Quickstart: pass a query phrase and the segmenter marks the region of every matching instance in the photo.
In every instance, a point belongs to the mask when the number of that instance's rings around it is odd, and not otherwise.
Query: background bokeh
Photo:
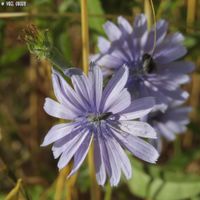
[[[45,134],[56,121],[44,112],[43,105],[45,97],[53,95],[50,76],[51,70],[48,61],[38,59],[30,54],[25,44],[19,37],[23,29],[29,24],[35,24],[42,30],[48,29],[53,43],[74,66],[80,67],[82,61],[80,11],[80,0],[26,0],[27,6],[23,8],[0,6],[0,199],[15,200],[31,199],[36,200],[51,200],[90,199],[90,187],[88,167],[86,161],[77,174],[69,180],[65,180],[70,166],[59,173],[50,148],[41,148],[40,145]],[[191,121],[187,133],[179,136],[173,144],[165,142],[163,151],[157,165],[152,165],[138,161],[137,159],[131,158],[133,165],[133,178],[129,181],[122,179],[119,186],[111,189],[108,184],[104,187],[98,187],[99,199],[112,200],[141,199],[164,200],[183,199],[200,200],[200,102],[200,76],[199,72],[200,66],[200,0],[153,0],[157,19],[163,18],[170,22],[170,31],[181,31],[185,36],[185,44],[189,50],[185,59],[192,60],[196,65],[196,71],[191,75],[192,79],[191,83],[184,87],[189,91],[190,97],[187,104],[192,106]],[[149,13],[145,0],[88,0],[89,23],[90,33],[90,53],[97,52],[96,43],[97,35],[104,35],[102,24],[107,20],[116,21],[117,16],[123,15],[132,23],[135,15],[144,12]]]

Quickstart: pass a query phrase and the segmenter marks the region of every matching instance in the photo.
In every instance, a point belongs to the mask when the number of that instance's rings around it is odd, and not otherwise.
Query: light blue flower
[[[163,138],[167,140],[168,141],[173,141],[177,138],[175,137],[180,134],[185,132],[190,121],[188,116],[192,109],[188,106],[183,106],[183,102],[172,101],[168,106],[166,110],[165,111],[161,111],[160,109],[155,110],[147,115],[146,117],[145,115],[145,121],[151,125],[156,131],[158,135],[158,136],[157,140],[151,139],[151,143],[157,148],[160,153],[162,149],[162,140]]]
[[[188,98],[188,93],[179,87],[182,84],[187,83],[190,79],[187,73],[191,72],[194,68],[193,63],[187,61],[179,60],[188,52],[182,43],[184,39],[182,33],[167,34],[168,24],[165,20],[161,20],[156,23],[156,30],[154,26],[150,31],[147,28],[147,20],[144,14],[136,16],[133,26],[123,17],[118,17],[118,26],[109,21],[104,24],[104,29],[108,39],[100,36],[98,42],[100,53],[90,57],[92,61],[101,66],[105,75],[109,75],[120,68],[125,63],[129,69],[129,78],[127,84],[127,86],[132,95],[137,98],[140,97],[151,96],[156,97],[156,103],[164,103],[168,104],[170,100],[176,100],[183,101]],[[154,33],[156,31],[156,45],[154,49]]]
[[[141,138],[156,138],[156,132],[149,124],[135,120],[149,113],[154,105],[154,98],[150,97],[141,98],[131,102],[131,98],[129,93],[125,87],[128,78],[129,70],[125,65],[121,67],[103,89],[103,77],[101,69],[96,66],[92,66],[87,77],[84,73],[71,74],[72,88],[57,71],[53,71],[52,77],[54,92],[58,102],[47,97],[44,105],[44,109],[49,115],[69,121],[53,126],[49,131],[44,139],[42,147],[53,143],[52,151],[55,158],[59,158],[58,164],[58,168],[61,169],[67,165],[72,158],[74,162],[72,170],[69,176],[75,173],[79,168],[83,162],[88,152],[92,141],[94,142],[94,162],[96,170],[96,176],[98,184],[104,185],[107,174],[110,178],[110,184],[113,186],[117,185],[120,180],[122,170],[127,179],[131,178],[132,174],[131,164],[124,150],[126,149],[138,158],[151,163],[155,163],[158,157],[158,152],[154,147]]]

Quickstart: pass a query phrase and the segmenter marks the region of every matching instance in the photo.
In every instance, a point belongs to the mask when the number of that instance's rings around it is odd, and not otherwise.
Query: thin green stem
[[[109,182],[107,182],[106,186],[106,190],[104,200],[111,200],[112,194],[112,189]]]
[[[180,137],[177,137],[175,141],[174,142],[174,155],[175,157],[181,154],[181,144]]]

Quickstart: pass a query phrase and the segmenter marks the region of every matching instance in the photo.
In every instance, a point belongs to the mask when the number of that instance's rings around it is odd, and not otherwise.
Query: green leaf
[[[42,195],[43,190],[42,186],[38,185],[34,186],[33,185],[30,189],[29,187],[29,195],[30,193],[33,200],[40,199],[41,193]]]
[[[104,15],[104,13],[103,9],[101,5],[101,1],[99,0],[88,0],[88,14],[100,15]],[[89,17],[89,27],[94,30],[98,32],[99,34],[103,34],[104,33],[103,30],[102,26],[105,22],[105,19],[104,18],[92,16],[93,17]]]
[[[77,12],[79,8],[79,4],[77,0],[69,0],[61,2],[60,3],[58,9],[59,13],[65,13],[67,11]]]
[[[26,47],[16,47],[14,48],[13,48],[6,50],[3,54],[0,59],[0,65],[3,65],[12,63],[16,61],[27,52]]]
[[[197,197],[192,197],[191,200],[199,200],[200,198],[200,196],[195,196]]]
[[[147,195],[148,186],[150,182],[151,179],[150,176],[149,176],[141,171],[135,168],[133,172],[133,177],[129,182],[129,184],[128,182],[130,190],[134,193],[132,194],[134,194],[140,197],[145,198]]]
[[[152,183],[151,183],[149,187],[149,191],[148,195],[150,198],[154,198],[157,194],[157,193],[162,186],[164,182],[162,181],[164,180],[157,178],[159,179],[154,179]]]
[[[151,165],[144,167],[139,166],[138,161],[134,159],[131,159],[133,164],[133,175],[132,179],[128,183],[129,189],[133,194],[143,198],[158,200],[179,200],[196,197],[198,195],[200,195],[200,178],[193,175],[180,172],[179,173],[171,171],[164,169],[160,166],[153,166]]]
[[[155,200],[179,200],[193,197],[199,194],[200,192],[200,181],[196,182],[166,182],[160,190],[156,196]]]
[[[67,60],[71,60],[71,46],[70,39],[67,33],[61,33],[59,39],[59,41],[60,45],[59,45],[63,54],[66,59]]]
[[[5,28],[6,22],[4,20],[0,20],[0,45],[1,43],[0,48],[1,52],[4,48],[5,41],[4,37],[5,33]]]
[[[147,196],[148,186],[151,180],[151,178],[148,174],[144,173],[143,168],[140,167],[138,163],[139,163],[138,161],[134,160],[133,165],[133,174],[132,178],[128,183],[129,188],[133,194],[134,194],[140,197],[145,198]]]
[[[180,171],[184,170],[184,169],[188,164],[194,160],[195,160],[200,158],[200,150],[196,149],[191,149],[193,150],[188,150],[172,157],[164,167],[163,165],[163,168],[168,170],[170,169]],[[192,126],[192,123],[191,124]],[[194,131],[193,132],[194,134]]]
[[[190,36],[186,37],[184,41],[184,45],[188,48],[191,48],[195,46],[196,43],[197,45],[197,40],[193,37],[188,37]]]

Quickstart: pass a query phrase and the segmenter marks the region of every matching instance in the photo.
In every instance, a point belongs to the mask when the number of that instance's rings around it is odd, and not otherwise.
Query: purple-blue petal
[[[101,110],[106,110],[107,106],[111,104],[114,100],[115,101],[118,96],[118,95],[122,90],[125,86],[128,78],[128,68],[126,66],[122,66],[117,72],[111,79],[106,86],[103,92],[103,95],[101,103]]]
[[[68,174],[68,178],[74,174],[78,170],[85,159],[86,156],[89,150],[92,140],[92,135],[93,134],[89,133],[84,140],[77,151],[74,156],[74,160],[73,167],[69,175]]]
[[[71,120],[75,118],[76,116],[77,118],[77,114],[73,112],[65,106],[57,102],[52,99],[48,98],[46,98],[45,101],[44,105],[44,109],[46,112],[48,114],[54,117],[56,117],[62,119]]]

